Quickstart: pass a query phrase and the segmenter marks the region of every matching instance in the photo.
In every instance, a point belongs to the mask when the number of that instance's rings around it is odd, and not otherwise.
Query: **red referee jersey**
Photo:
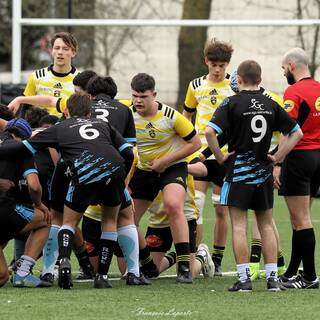
[[[311,78],[304,78],[287,88],[284,94],[284,108],[297,122],[300,126],[304,135],[295,147],[294,150],[301,150],[320,149],[320,83]]]

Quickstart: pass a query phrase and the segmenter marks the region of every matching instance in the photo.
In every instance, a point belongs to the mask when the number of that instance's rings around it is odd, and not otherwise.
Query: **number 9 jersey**
[[[267,96],[262,94],[260,90],[250,91],[244,90],[239,93],[224,100],[217,110],[208,124],[218,134],[225,132],[228,138],[229,152],[235,151],[234,155],[230,156],[227,165],[227,170],[226,181],[231,182],[238,182],[250,184],[257,184],[262,183],[272,176],[271,165],[267,158],[268,151],[270,147],[273,131],[279,131],[285,135],[292,133],[299,128],[295,121],[284,111],[279,104]]]

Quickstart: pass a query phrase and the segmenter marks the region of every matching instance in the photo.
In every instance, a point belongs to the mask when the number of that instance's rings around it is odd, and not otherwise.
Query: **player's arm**
[[[194,176],[201,177],[207,176],[208,172],[207,168],[198,158],[198,161],[194,163],[189,163],[188,166],[188,174],[190,174]]]
[[[273,155],[269,155],[269,159],[275,164],[277,164],[282,163],[282,162],[287,154],[292,150],[303,136],[302,130],[300,128],[298,124],[292,129],[292,131],[288,134],[284,135],[282,134],[280,138],[280,143],[279,141],[278,149]]]
[[[41,150],[50,147],[57,149],[58,148],[58,144],[56,136],[56,132],[58,125],[49,128],[39,133],[33,137],[27,140],[23,140],[22,142],[18,142],[14,141],[4,145],[0,145],[0,158],[8,158],[14,156],[19,156],[23,157],[30,154],[35,154],[39,150]]]
[[[7,125],[7,122],[9,122],[3,119],[0,119],[0,131],[4,131]]]
[[[134,155],[133,148],[132,144],[128,143],[115,128],[110,125],[106,123],[106,125],[108,125],[110,129],[110,135],[114,146],[118,151],[124,160],[125,162],[125,167],[126,175],[128,175],[131,169],[134,159]]]
[[[217,135],[218,142],[221,149],[224,145],[228,144],[227,143],[227,135],[224,131],[222,134]],[[209,158],[212,154],[210,147],[206,147],[201,153],[205,159]]]
[[[38,177],[38,173],[36,169],[28,169],[24,174],[24,176],[26,180],[27,181],[29,194],[35,208],[43,212],[44,216],[44,220],[48,223],[50,223],[50,216],[48,208],[42,203],[42,190],[40,182]]]
[[[223,154],[220,149],[219,143],[217,137],[217,132],[219,132],[220,128],[216,127],[207,126],[205,130],[205,134],[208,145],[210,149],[214,155],[218,163],[221,164],[227,159],[226,155]]]
[[[136,145],[136,132],[133,115],[130,109],[128,109],[128,117],[126,126],[125,131],[123,135],[124,138],[127,142],[133,144],[131,145]]]
[[[151,161],[151,169],[157,172],[161,173],[173,163],[187,157],[195,152],[200,149],[201,145],[200,139],[196,132],[192,123],[183,116],[179,112],[175,111],[175,118],[176,116],[174,127],[176,134],[180,136],[184,141],[183,145],[175,151],[160,158]]]
[[[192,84],[190,81],[188,88],[184,104],[183,113],[182,113],[184,117],[186,117],[190,122],[192,119],[193,115],[196,110],[197,104],[198,106],[198,102],[196,99],[194,95],[194,90],[192,86]]]
[[[221,135],[227,132],[229,123],[228,114],[229,99],[228,98],[224,100],[216,111],[211,120],[209,121],[205,130],[205,134],[209,147],[213,153],[218,163],[221,164],[225,162],[232,153],[223,154],[220,149],[219,140],[218,142],[217,134]]]
[[[10,180],[6,179],[1,179],[0,177],[0,191],[7,191],[14,187],[14,183]]]
[[[17,97],[11,101],[8,105],[8,107],[13,113],[17,112],[21,104],[27,104],[35,106],[39,106],[43,107],[50,106],[56,106],[57,103],[59,98],[54,97],[50,96],[39,95],[39,96],[35,95],[33,96],[21,96]]]

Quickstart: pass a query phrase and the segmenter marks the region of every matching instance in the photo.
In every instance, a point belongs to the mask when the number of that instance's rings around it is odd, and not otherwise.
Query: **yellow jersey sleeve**
[[[273,92],[268,90],[264,90],[263,94],[279,104],[283,109],[284,107],[284,105],[282,97]],[[280,138],[280,131],[279,133],[278,131],[273,133],[272,142],[271,140],[270,150],[272,150],[279,144]]]
[[[62,97],[58,99],[56,105],[56,110],[60,113],[64,113],[64,112],[67,107],[67,102],[68,98],[64,97]]]
[[[36,91],[36,81],[34,75],[34,73],[32,73],[29,77],[27,83],[27,84],[24,91],[24,95],[27,96],[33,96],[37,94]]]
[[[196,132],[192,123],[181,114],[178,112],[176,112],[176,118],[175,122],[174,127],[178,135],[185,140],[190,140],[196,133]]]
[[[131,99],[119,99],[118,101],[124,105],[128,107],[132,107],[133,105],[133,103]]]
[[[198,102],[195,96],[195,92],[192,85],[192,82],[190,82],[188,87],[184,104],[185,104],[185,110],[189,112],[191,112],[195,111],[198,104]]]

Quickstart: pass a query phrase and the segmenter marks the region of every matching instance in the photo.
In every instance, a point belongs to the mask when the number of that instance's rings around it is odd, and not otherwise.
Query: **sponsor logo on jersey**
[[[63,88],[60,82],[59,82],[53,86],[53,88],[58,89],[63,89]]]
[[[218,93],[216,89],[214,89],[210,91],[209,95],[218,95]]]
[[[320,111],[320,97],[318,97],[315,102],[315,106],[316,110]]]
[[[152,247],[158,247],[162,245],[163,244],[163,240],[159,237],[156,235],[148,235],[146,238],[147,246]]]
[[[294,107],[294,102],[291,100],[286,100],[284,103],[284,109],[288,112],[292,111]]]
[[[55,90],[54,93],[54,97],[60,97],[60,93],[61,95],[60,91]]]
[[[248,108],[251,109],[262,111],[264,110],[263,107],[264,106],[262,102],[261,104],[260,101],[259,101],[254,98],[252,99],[251,100],[252,105]]]
[[[149,122],[145,127],[147,129],[154,129],[156,128],[152,125],[153,124]]]

